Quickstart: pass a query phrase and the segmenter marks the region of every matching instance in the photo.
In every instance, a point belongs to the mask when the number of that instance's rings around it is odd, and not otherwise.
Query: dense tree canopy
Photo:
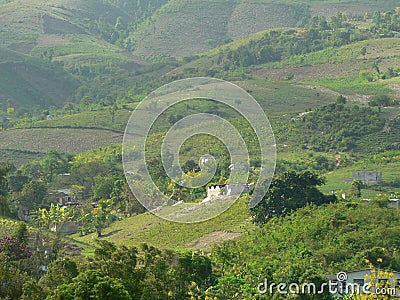
[[[262,201],[250,211],[253,218],[253,222],[259,225],[262,225],[268,222],[271,218],[284,216],[290,212],[311,203],[319,205],[336,201],[336,196],[326,196],[317,189],[317,187],[325,183],[324,179],[319,176],[308,171],[297,172],[293,171],[288,171],[278,175],[273,179],[267,192]]]

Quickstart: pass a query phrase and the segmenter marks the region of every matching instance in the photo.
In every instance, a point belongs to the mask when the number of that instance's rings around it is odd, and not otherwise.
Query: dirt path
[[[316,91],[319,92],[328,94],[333,95],[338,97],[338,96],[342,95],[352,102],[356,102],[365,105],[367,105],[370,100],[372,96],[356,94],[352,95],[349,95],[341,94],[332,90],[331,89],[319,86],[311,85],[307,85],[297,84],[294,86],[311,89]]]
[[[202,249],[206,249],[210,248],[212,244],[220,244],[221,242],[231,240],[237,238],[242,235],[241,234],[241,233],[230,232],[224,231],[217,231],[207,234],[196,240],[185,244],[185,247],[189,248]]]

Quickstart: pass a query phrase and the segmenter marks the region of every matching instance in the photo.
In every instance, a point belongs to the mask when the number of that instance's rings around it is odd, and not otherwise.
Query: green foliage
[[[314,16],[303,30],[272,30],[265,33],[263,37],[252,41],[233,50],[227,50],[222,60],[225,67],[231,65],[244,67],[280,61],[295,55],[303,55],[311,52],[315,52],[332,47],[339,47],[345,45],[372,37],[369,33],[363,32],[348,22],[343,14],[339,13],[329,22],[323,17]]]
[[[314,111],[306,115],[301,119],[296,121],[294,125],[299,132],[298,136],[306,147],[318,151],[328,151],[332,150],[347,151],[354,149],[356,145],[355,141],[367,135],[381,131],[384,126],[385,122],[382,116],[371,108],[355,106],[349,107],[337,104],[330,104],[330,105],[319,107]]]
[[[336,201],[336,196],[326,196],[317,189],[317,187],[325,183],[324,179],[308,171],[298,172],[288,171],[278,175],[273,179],[269,188],[262,200],[257,206],[251,209],[252,218],[254,223],[261,226],[267,223],[271,219],[275,217],[281,217],[297,209],[312,203],[318,205],[320,205]]]
[[[360,198],[361,196],[361,189],[363,185],[361,181],[359,180],[355,180],[351,183],[350,194],[350,195],[356,198]]]
[[[371,203],[349,202],[340,202],[317,207],[314,205],[301,208],[285,217],[272,219],[264,226],[242,237],[236,241],[227,242],[222,245],[213,247],[211,254],[215,262],[215,270],[219,270],[224,278],[218,277],[221,282],[218,287],[214,285],[210,290],[217,295],[221,295],[231,287],[234,276],[236,285],[234,289],[244,298],[257,294],[256,286],[266,278],[268,282],[301,283],[313,282],[320,285],[325,281],[324,277],[345,270],[355,270],[370,267],[370,263],[383,269],[399,269],[400,257],[397,251],[398,235],[396,235],[399,214],[396,209],[380,208]],[[301,295],[301,299],[331,299],[327,296],[319,295],[315,298],[311,295]],[[275,299],[276,295],[265,295],[266,299]]]
[[[31,112],[40,107],[42,108],[46,106],[59,105],[71,96],[78,85],[78,81],[59,66],[40,59],[34,58],[30,56],[3,48],[0,48],[0,60],[1,64],[0,73],[0,87],[3,94],[9,99],[9,104],[16,108],[15,113],[22,117],[25,111]],[[58,97],[53,96],[54,91],[57,91]]]
[[[381,107],[388,106],[393,103],[391,99],[388,95],[381,95],[374,97],[369,103],[370,106],[377,106]]]
[[[25,184],[24,185],[20,193],[15,195],[15,200],[19,206],[30,210],[36,208],[43,203],[47,195],[47,187],[44,181],[36,180],[32,180]]]
[[[28,229],[27,225],[23,222],[20,222],[15,229],[13,236],[17,238],[19,242],[23,244],[27,244],[28,238]]]
[[[8,199],[9,195],[8,193],[8,189],[7,174],[15,167],[9,163],[1,162],[0,163],[0,216],[8,216],[10,213],[10,209]]]
[[[126,289],[118,279],[114,279],[104,275],[100,272],[95,270],[88,270],[81,273],[74,279],[72,283],[59,286],[47,299],[53,300],[62,299],[106,299],[127,300],[132,299]]]
[[[162,251],[145,244],[141,246],[140,250],[123,246],[117,247],[111,243],[102,240],[97,242],[97,246],[93,257],[82,260],[78,263],[69,259],[59,259],[50,264],[48,271],[40,280],[39,284],[48,296],[46,299],[138,299],[167,299],[171,296],[175,299],[184,299],[195,287],[194,291],[204,290],[209,287],[213,280],[211,260],[205,255],[198,253],[176,253],[172,251]],[[36,294],[31,292],[31,297]]]
[[[336,104],[341,105],[345,105],[347,102],[346,96],[345,98],[343,95],[340,95],[336,100]]]
[[[53,181],[54,174],[55,175],[62,174],[66,172],[68,169],[68,158],[64,155],[62,155],[59,151],[51,149],[50,149],[42,160],[41,164],[42,162],[43,171],[46,175],[47,182],[48,181]]]
[[[47,271],[44,276],[40,279],[39,284],[47,288],[46,292],[48,293],[53,290],[57,288],[57,286],[64,284],[68,284],[72,283],[72,279],[76,277],[79,274],[77,264],[76,262],[67,257],[65,258],[61,258],[54,261],[49,264]]]

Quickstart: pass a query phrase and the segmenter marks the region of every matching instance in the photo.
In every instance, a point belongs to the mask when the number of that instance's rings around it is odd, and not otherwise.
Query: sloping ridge
[[[203,52],[239,37],[266,29],[278,27],[293,27],[303,19],[307,20],[310,16],[310,10],[307,5],[295,3],[273,3],[269,1],[251,2],[238,2],[234,0],[222,1],[187,0],[171,0],[157,11],[150,20],[146,22],[133,34],[132,38],[135,42],[135,55],[149,59],[165,56],[182,57]]]
[[[0,102],[2,109],[10,105],[16,107],[24,106],[31,109],[36,106],[40,108],[52,106],[59,106],[70,97],[78,86],[78,81],[76,80],[61,68],[46,61],[21,54],[11,50],[0,48]]]

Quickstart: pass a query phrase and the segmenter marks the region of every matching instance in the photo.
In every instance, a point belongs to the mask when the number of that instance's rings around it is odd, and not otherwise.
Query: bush
[[[364,80],[369,81],[367,82],[372,82],[374,80],[374,76],[373,75],[370,71],[366,70],[361,70],[359,73],[359,77]]]

